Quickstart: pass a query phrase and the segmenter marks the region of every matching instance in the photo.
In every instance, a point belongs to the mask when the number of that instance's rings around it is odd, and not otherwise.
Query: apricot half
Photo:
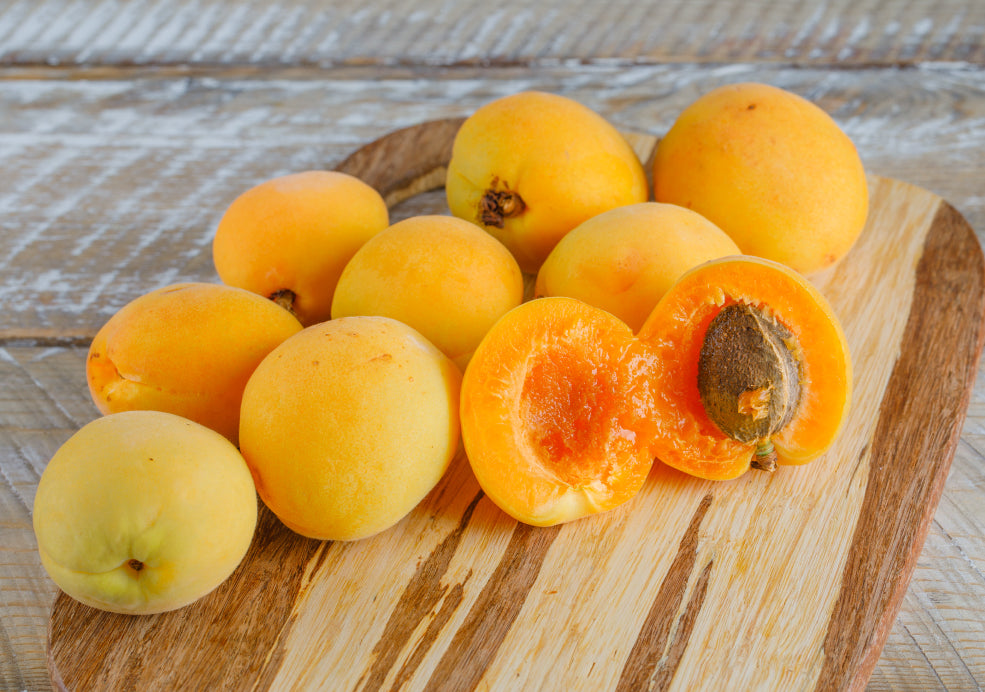
[[[461,402],[462,437],[471,466],[486,495],[509,515],[526,524],[546,526],[609,510],[629,501],[641,488],[653,463],[647,442],[652,434],[651,404],[645,352],[625,323],[609,313],[574,299],[563,297],[550,297],[529,301],[509,312],[495,324],[474,354],[463,379]]]
[[[456,136],[446,178],[446,196],[453,215],[478,224],[506,245],[516,258],[523,272],[534,273],[556,244],[568,231],[587,219],[609,209],[647,200],[648,186],[642,164],[623,136],[603,117],[578,102],[560,95],[530,91],[499,98],[479,108],[464,122]]]
[[[784,263],[802,273],[811,273],[835,262],[849,251],[865,225],[868,209],[868,190],[863,165],[854,144],[823,109],[798,95],[766,84],[747,83],[723,86],[704,95],[686,108],[659,142],[653,163],[655,201],[675,204],[695,210],[727,232],[744,254],[756,255]]]
[[[852,370],[849,349],[839,321],[825,298],[801,275],[782,264],[760,258],[740,256],[712,260],[689,271],[663,296],[638,334],[652,348],[655,366],[651,369],[657,430],[653,451],[662,462],[696,476],[716,480],[734,479],[754,465],[771,471],[776,463],[791,465],[807,463],[824,453],[838,436],[849,411],[852,387]]]

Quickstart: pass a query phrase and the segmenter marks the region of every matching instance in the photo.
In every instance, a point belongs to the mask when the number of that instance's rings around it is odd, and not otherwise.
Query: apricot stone
[[[381,194],[358,178],[335,171],[307,171],[274,178],[249,189],[233,201],[220,220],[213,242],[213,260],[220,278],[226,284],[243,288],[274,300],[289,308],[305,326],[329,319],[335,287],[343,268],[363,243],[389,225],[389,213]]]
[[[853,142],[823,109],[796,94],[766,84],[745,83],[721,87],[704,95],[683,111],[658,145],[653,164],[655,201],[677,204],[697,211],[724,230],[744,253],[778,261],[802,273],[810,273],[831,265],[849,251],[865,225],[868,209],[868,192],[864,168]]]
[[[303,327],[287,310],[247,290],[217,284],[189,283],[168,286],[140,296],[123,307],[100,329],[91,343],[86,363],[86,374],[91,396],[98,409],[105,414],[131,410],[159,410],[183,416],[211,428],[236,443],[242,393],[253,370],[273,348]]]
[[[379,315],[394,318],[416,329],[463,369],[480,341],[495,321],[506,312],[520,304],[523,298],[523,276],[514,258],[502,244],[474,224],[454,217],[434,215],[413,217],[397,223],[368,241],[355,255],[343,272],[336,289],[332,312],[333,318],[361,315]]]
[[[127,614],[148,614],[177,609],[199,599],[227,579],[245,556],[254,534],[257,517],[257,496],[243,457],[229,441],[217,433],[182,417],[155,411],[131,411],[101,417],[82,427],[59,448],[42,473],[33,505],[33,522],[42,564],[55,583],[72,598],[98,609]]]
[[[548,257],[539,271],[535,288],[535,296],[570,296],[606,310],[620,318],[635,331],[639,330],[659,300],[680,276],[693,267],[711,259],[741,253],[735,243],[719,228],[696,212],[675,205],[645,202],[607,211],[582,223],[563,238]]]
[[[374,316],[343,317],[312,326],[290,338],[269,354],[251,377],[244,393],[240,429],[240,447],[253,475],[260,497],[285,525],[303,535],[319,539],[352,540],[373,535],[393,525],[410,512],[439,481],[457,450],[459,431],[458,402],[461,374],[456,365],[414,329],[390,318]]]
[[[479,224],[506,245],[516,258],[522,270],[534,274],[559,240],[574,227],[601,212],[623,205],[646,201],[649,192],[642,164],[623,136],[603,117],[578,102],[559,95],[530,91],[499,98],[479,108],[465,121],[456,136],[446,178],[446,193],[450,211],[456,216]]]

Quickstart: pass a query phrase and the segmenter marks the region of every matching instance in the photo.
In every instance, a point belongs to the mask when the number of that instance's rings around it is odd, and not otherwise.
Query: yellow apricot
[[[258,364],[276,345],[302,329],[300,323],[285,309],[247,290],[216,284],[186,283],[168,286],[143,295],[128,303],[104,324],[91,343],[86,363],[87,380],[93,401],[103,414],[134,410],[157,410],[179,415],[209,427],[236,443],[241,397],[247,381]]]
[[[244,393],[240,426],[240,447],[253,475],[260,498],[292,531],[321,540],[356,540],[385,530],[409,513],[439,481],[457,450],[459,431],[458,405],[461,374],[455,364],[411,327],[390,318],[374,316],[343,317],[312,326],[288,339],[268,355],[252,375]]]
[[[535,291],[536,296],[566,296],[576,298],[614,314],[637,332],[659,300],[680,276],[693,267],[708,260],[728,255],[740,254],[738,247],[722,230],[696,212],[674,205],[651,202],[644,202],[607,211],[579,225],[560,241],[539,270]]]
[[[213,259],[217,272],[224,283],[246,289],[275,300],[291,310],[305,326],[329,319],[335,286],[345,265],[365,241],[389,225],[389,215],[385,202],[376,190],[352,175],[332,171],[307,171],[274,178],[249,189],[234,200],[221,218],[213,242]]]
[[[252,479],[241,455],[227,439],[201,425],[172,414],[155,411],[129,411],[101,417],[83,426],[59,448],[43,471],[33,506],[33,523],[42,565],[55,583],[72,598],[98,609],[127,614],[148,614],[178,609],[205,595],[231,575],[251,545],[257,518],[257,497]]]
[[[534,274],[555,245],[569,231],[587,219],[609,209],[646,200],[649,194],[642,164],[622,135],[601,116],[573,99],[530,90],[498,99],[479,108],[465,121],[456,136],[446,179],[446,193],[450,211],[456,216],[479,224],[506,245],[516,258],[522,270]]]
[[[658,145],[654,162],[655,200],[685,206],[705,216],[731,236],[743,253],[778,261],[804,274],[829,266],[849,251],[865,224],[868,210],[868,192],[863,165],[851,140],[822,108],[795,94],[766,84],[745,83],[721,87],[709,92],[685,109]]]
[[[514,258],[502,244],[474,224],[454,217],[433,215],[413,217],[397,223],[369,240],[354,256],[341,275],[332,305],[332,318],[361,315],[379,315],[394,318],[416,329],[463,369],[480,341],[495,321],[523,300],[523,276]]]

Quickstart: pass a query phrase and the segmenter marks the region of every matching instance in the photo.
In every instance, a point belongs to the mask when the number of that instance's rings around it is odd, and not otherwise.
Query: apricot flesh
[[[479,108],[463,124],[455,138],[446,179],[446,195],[451,214],[480,225],[510,249],[524,272],[535,273],[558,241],[578,224],[610,208],[646,201],[649,190],[642,164],[622,135],[600,115],[576,101],[556,94],[528,91],[497,99]]]
[[[739,248],[722,230],[696,212],[675,205],[645,202],[606,211],[580,224],[559,242],[539,270],[535,288],[535,296],[570,296],[609,311],[622,319],[635,331],[639,329],[661,297],[685,271],[707,260],[740,253]]]
[[[568,297],[548,297],[524,303],[501,318],[483,340],[464,374],[461,401],[462,437],[471,468],[487,496],[510,516],[529,525],[547,526],[610,510],[631,500],[641,488],[652,463],[648,442],[652,434],[650,391],[645,374],[648,366],[646,354],[625,323],[605,311]]]
[[[335,287],[343,268],[363,243],[389,225],[389,212],[383,199],[375,189],[353,176],[336,171],[304,171],[270,179],[245,191],[230,204],[219,222],[213,241],[213,260],[218,274],[223,283],[252,291],[288,307],[305,327],[329,319]]]
[[[250,547],[257,519],[257,499],[253,482],[242,456],[227,439],[199,424],[171,414],[154,411],[131,411],[103,416],[82,427],[58,449],[43,472],[33,504],[33,522],[42,564],[55,583],[69,596],[89,606],[113,612],[132,614],[158,613],[183,607],[207,594],[231,575]]]
[[[348,263],[339,280],[332,306],[332,318],[360,315],[379,315],[394,318],[416,329],[463,369],[480,341],[495,321],[523,300],[523,276],[514,258],[502,244],[474,224],[454,217],[433,215],[413,217],[397,223],[370,239]]]
[[[458,399],[461,375],[454,363],[411,327],[385,316],[343,317],[306,328],[273,350],[252,375],[244,393],[240,429],[240,447],[253,475],[261,499],[292,531],[321,540],[357,540],[385,530],[408,514],[439,481],[457,450],[459,435]]]
[[[802,273],[811,273],[833,264],[850,250],[864,226],[868,211],[868,191],[863,164],[853,143],[824,110],[792,92],[764,84],[745,83],[722,86],[700,97],[682,112],[657,146],[653,168],[655,201],[676,204],[697,211],[724,230],[744,253],[778,261]]]
[[[87,382],[93,401],[102,414],[133,410],[157,410],[183,416],[219,432],[235,444],[238,439],[240,403],[247,380],[264,357],[281,342],[302,329],[300,324],[288,311],[249,291],[219,284],[185,283],[164,287],[138,297],[119,310],[98,331],[89,348],[86,364]]]
[[[825,452],[837,438],[848,416],[852,390],[852,367],[849,349],[839,322],[829,303],[803,276],[778,262],[747,256],[711,260],[687,272],[660,301],[638,334],[651,350],[654,366],[651,371],[657,432],[654,438],[654,453],[662,462],[696,476],[721,481],[745,474],[760,453],[768,453],[772,444],[776,464],[795,465],[810,462]],[[797,401],[791,417],[774,432],[752,439],[724,430],[709,417],[698,383],[702,348],[713,320],[732,305],[748,305],[780,324],[791,336],[784,341],[796,363],[799,393],[781,395]],[[769,402],[757,400],[762,393],[751,388],[746,397],[733,397],[753,415]],[[743,357],[739,351],[731,359]]]

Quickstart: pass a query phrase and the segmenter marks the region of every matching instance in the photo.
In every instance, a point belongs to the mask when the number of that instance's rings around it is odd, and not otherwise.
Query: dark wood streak
[[[560,531],[561,526],[539,527],[517,524],[505,553],[436,667],[427,685],[429,692],[448,691],[461,692],[475,689],[495,655],[522,607],[528,592],[538,576],[546,554]]]
[[[179,610],[150,616],[128,616],[92,609],[60,593],[49,624],[49,668],[54,685],[65,690],[122,689],[146,690],[268,688],[284,659],[286,633],[292,628],[296,602],[305,582],[310,582],[312,565],[317,571],[327,544],[292,533],[261,502],[256,535],[247,555],[232,576],[207,596]],[[81,656],[76,643],[80,641],[99,642]],[[169,647],[162,643],[193,640],[197,646]]]
[[[466,508],[457,526],[441,542],[417,568],[404,590],[372,652],[373,665],[362,677],[356,689],[368,691],[381,689],[385,678],[416,629],[445,596],[449,587],[440,583],[455,553],[476,506],[484,495],[481,490]],[[441,629],[432,631],[436,621],[432,622],[418,646],[422,657]],[[409,677],[414,670],[401,670],[401,675]],[[460,601],[462,592],[454,590],[452,594],[457,593]]]
[[[842,588],[830,618],[818,688],[862,689],[868,680],[897,613],[936,508],[961,431],[985,335],[981,322],[985,313],[985,262],[978,242],[969,225],[954,208],[943,202],[932,224],[917,268],[915,292],[900,351],[881,404],[879,417],[870,448],[868,484],[842,579]],[[920,522],[900,522],[900,516],[921,516]],[[927,420],[921,427],[906,424],[913,418]],[[906,512],[886,511],[886,507],[907,506]],[[935,419],[954,422],[950,425],[934,424]]]
[[[408,659],[397,674],[391,687],[391,692],[396,692],[402,688],[416,670],[440,632],[449,621],[461,603],[464,597],[464,585],[472,573],[470,569],[464,582],[453,585],[443,600],[440,608],[430,623],[420,641]]]
[[[678,552],[663,581],[623,668],[617,687],[617,692],[628,692],[646,689],[665,689],[672,678],[688,641],[695,617],[703,602],[712,563],[707,563],[699,577],[685,611],[680,618],[672,641],[671,633],[691,576],[696,566],[698,535],[702,521],[713,501],[713,496],[709,493],[702,500],[692,517],[691,521],[680,542]]]

